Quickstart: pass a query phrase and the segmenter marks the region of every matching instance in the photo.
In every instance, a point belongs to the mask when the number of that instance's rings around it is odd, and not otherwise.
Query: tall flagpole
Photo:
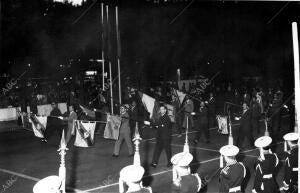
[[[102,50],[101,54],[102,60],[102,89],[104,92],[105,88],[105,82],[104,75],[105,71],[104,66],[105,63],[104,54],[104,29],[105,31],[104,26],[104,5],[105,4],[101,3],[101,17],[102,31],[101,35],[102,41]]]
[[[116,29],[117,41],[118,57],[117,55],[118,71],[118,75],[119,91],[119,103],[121,106],[122,102],[121,89],[121,81],[120,66],[120,39],[119,28],[118,13],[118,8],[116,5]]]
[[[293,46],[294,60],[294,68],[295,94],[295,129],[294,127],[295,132],[299,132],[298,127],[300,124],[300,111],[299,113],[300,107],[300,93],[299,95],[300,89],[300,85],[299,80],[300,82],[299,73],[299,52],[298,35],[297,24],[298,23],[294,22],[292,24]]]
[[[113,102],[113,91],[112,84],[113,86],[112,81],[112,68],[110,60],[109,62],[109,68],[110,82],[110,92],[111,98],[110,96],[111,100],[111,113],[114,114],[113,107],[114,109]]]

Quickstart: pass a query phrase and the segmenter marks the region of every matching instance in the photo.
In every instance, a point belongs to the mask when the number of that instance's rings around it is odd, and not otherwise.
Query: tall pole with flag
[[[136,122],[135,135],[133,141],[135,145],[134,161],[134,165],[141,165],[140,161],[139,146],[140,142],[142,139],[140,136],[138,129],[138,122]]]
[[[299,95],[300,89],[300,85],[299,80],[300,82],[299,73],[299,47],[298,36],[297,23],[293,21],[292,26],[293,45],[294,61],[294,68],[295,94],[295,126],[294,131],[296,132],[300,131],[298,130],[298,126],[300,125],[300,111],[299,113],[300,107],[300,93]]]
[[[119,91],[119,104],[122,104],[121,87],[121,80],[120,65],[121,49],[121,43],[120,36],[119,25],[118,12],[118,8],[117,6],[115,7],[116,11],[116,28],[117,44],[117,55],[118,71],[118,75]]]

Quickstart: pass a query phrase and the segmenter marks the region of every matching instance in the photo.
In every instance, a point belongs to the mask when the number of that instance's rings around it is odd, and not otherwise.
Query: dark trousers
[[[196,133],[195,140],[199,141],[200,138],[203,133],[205,136],[205,140],[208,142],[210,139],[208,124],[207,122],[202,122],[204,123],[199,123],[198,132]]]
[[[245,139],[246,138],[247,138],[249,142],[251,147],[255,146],[254,145],[254,140],[251,128],[246,128],[248,129],[239,129],[238,132],[237,145],[240,149],[241,148]]]
[[[257,132],[258,135],[260,133],[259,118],[259,117],[256,117],[252,119],[252,129]]]
[[[171,144],[171,139],[158,137],[157,140],[155,147],[155,150],[154,151],[152,163],[158,163],[159,158],[161,153],[163,149],[165,150],[168,162],[169,163],[171,159],[171,147],[170,142]]]
[[[214,115],[209,115],[208,118],[208,127],[210,128],[215,127],[216,123],[215,125],[216,121],[216,116]]]

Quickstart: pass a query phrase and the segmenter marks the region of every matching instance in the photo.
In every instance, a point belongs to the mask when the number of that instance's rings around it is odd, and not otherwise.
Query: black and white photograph
[[[299,60],[300,1],[197,0],[0,0],[0,193],[298,193],[299,165],[300,87]]]

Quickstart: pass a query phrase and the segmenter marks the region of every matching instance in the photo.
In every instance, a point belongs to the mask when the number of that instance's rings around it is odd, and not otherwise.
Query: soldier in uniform
[[[40,180],[34,185],[33,189],[33,193],[60,193],[60,187],[62,183],[62,182],[58,176],[49,176]]]
[[[125,167],[120,171],[119,186],[119,192],[122,193],[152,193],[152,191],[151,187],[143,187],[142,182],[143,181],[141,181],[145,171],[143,167],[138,165],[130,165]],[[125,189],[124,185],[128,186],[127,187],[127,191],[125,191]]]
[[[159,115],[160,113],[160,115],[158,119],[154,124],[157,129],[156,137],[157,141],[156,143],[151,166],[154,167],[156,167],[161,153],[163,149],[165,149],[167,157],[167,159],[169,162],[166,166],[170,167],[173,165],[170,163],[171,157],[171,134],[172,130],[171,125],[171,121],[169,117],[167,112],[167,108],[163,105],[160,105]]]
[[[239,152],[239,148],[233,145],[226,145],[221,148],[220,151],[221,156],[220,161],[220,165],[222,168],[223,164],[223,156],[227,165],[221,170],[219,179],[220,185],[219,193],[242,193],[242,189],[241,186],[244,179],[246,175],[246,171],[245,167],[243,163],[237,161],[235,157],[238,153]]]
[[[119,155],[120,147],[124,139],[126,142],[130,158],[132,155],[133,157],[133,150],[131,138],[131,133],[129,121],[129,115],[127,112],[128,107],[129,109],[129,105],[124,105],[120,107],[120,116],[122,117],[120,129],[120,135],[118,139],[115,143],[113,157],[118,157]]]
[[[279,162],[278,158],[276,154],[271,152],[270,147],[271,141],[272,143],[272,138],[268,136],[264,136],[259,138],[255,141],[255,146],[259,148],[260,150],[260,156],[257,161],[255,168],[255,174],[254,185],[252,191],[252,193],[278,193],[279,191],[278,186],[276,182],[276,177],[275,179],[274,174]]]
[[[173,165],[173,176],[172,193],[195,193],[200,191],[202,183],[200,178],[198,174],[191,174],[189,165],[193,159],[193,155],[188,152],[182,152],[177,154],[172,157],[171,161]]]
[[[74,131],[73,132],[74,124],[74,120],[78,119],[77,118],[77,115],[75,111],[74,112],[74,107],[75,106],[71,105],[69,107],[69,116],[67,120],[68,122],[68,128],[66,132],[67,133],[66,136],[66,144],[68,144],[68,143],[71,138],[72,134]]]
[[[299,134],[297,133],[289,133],[285,135],[284,136],[285,144],[286,148],[288,145],[289,149],[287,152],[286,150],[287,154],[284,164],[284,176],[283,185],[282,189],[289,193],[298,192],[298,144]]]

